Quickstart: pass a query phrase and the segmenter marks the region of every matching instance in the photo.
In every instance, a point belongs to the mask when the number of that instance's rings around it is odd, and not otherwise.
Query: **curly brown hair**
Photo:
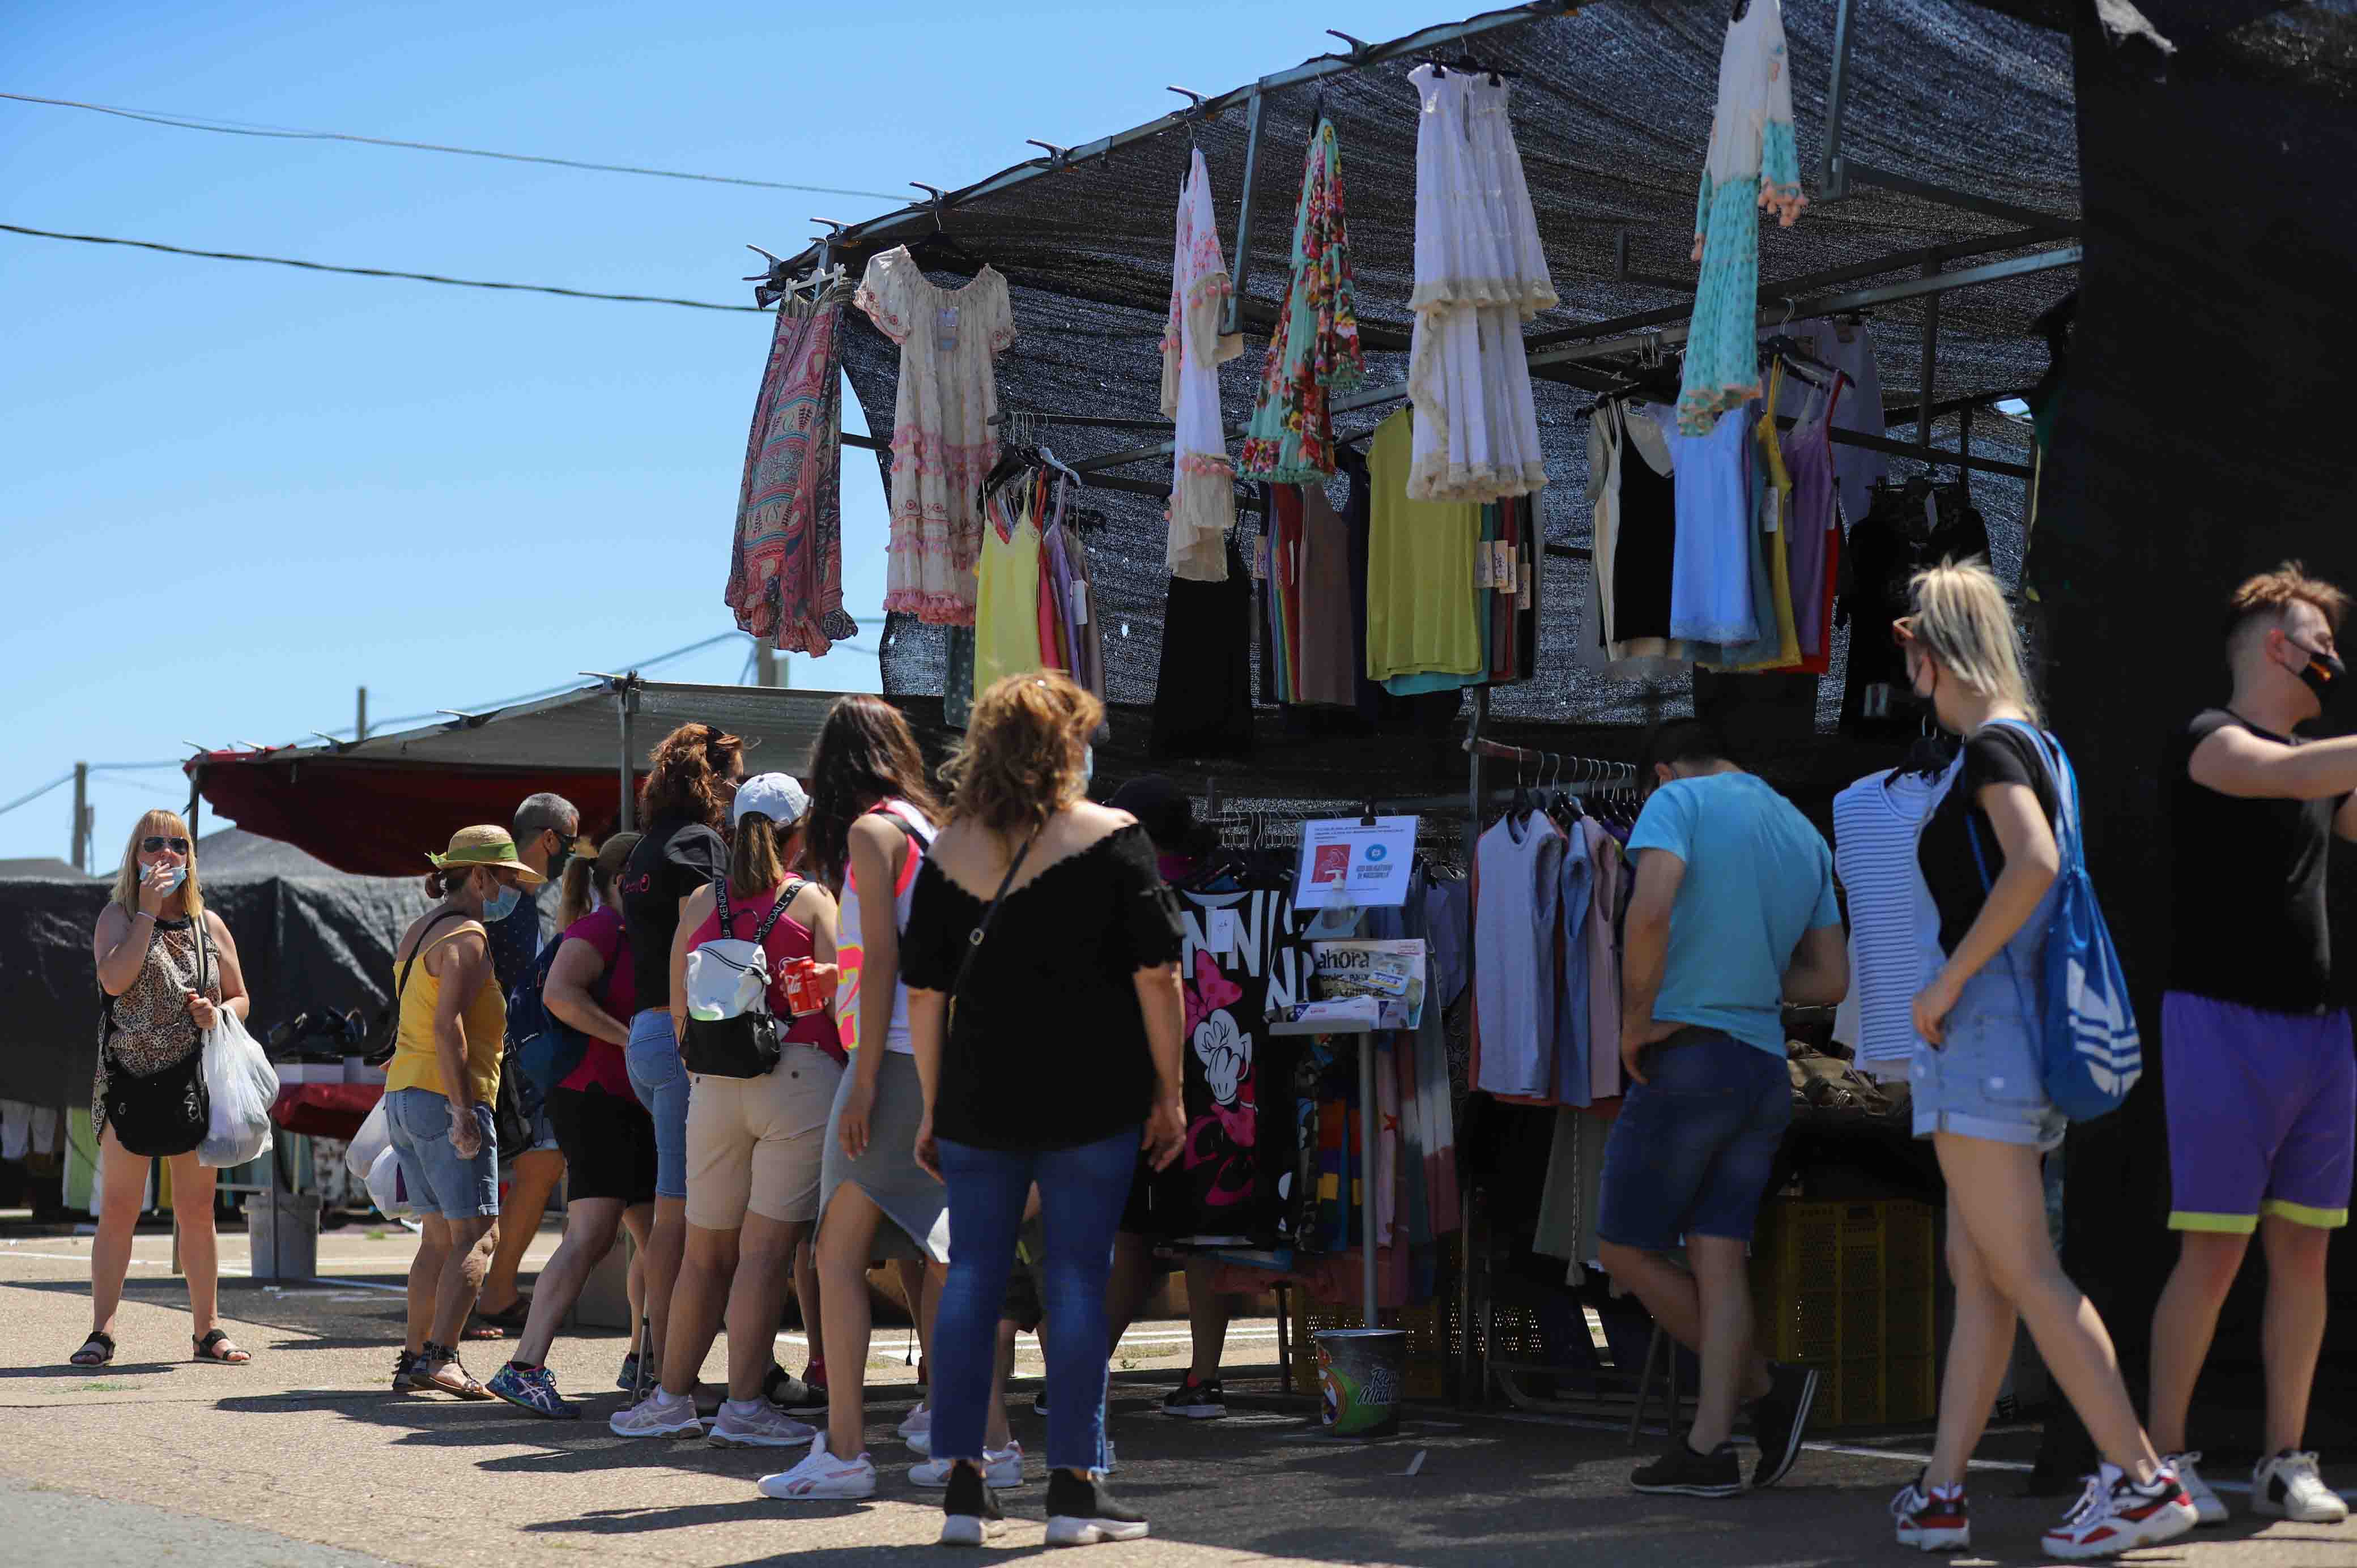
[[[677,727],[654,746],[649,758],[650,775],[640,783],[637,803],[642,824],[681,816],[720,831],[726,824],[728,798],[723,785],[741,771],[744,746],[742,739],[706,723],[692,722]]]
[[[965,738],[942,770],[952,787],[952,820],[971,822],[1005,834],[1038,832],[1056,811],[1082,798],[1087,786],[1084,768],[1089,739],[1104,718],[1102,702],[1059,672],[1045,671],[1005,677],[993,684],[973,705]]]

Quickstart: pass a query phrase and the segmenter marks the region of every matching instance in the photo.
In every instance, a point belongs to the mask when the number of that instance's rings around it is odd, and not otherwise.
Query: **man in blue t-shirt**
[[[1598,1228],[1602,1265],[1636,1293],[1660,1326],[1702,1358],[1702,1380],[1694,1423],[1660,1459],[1631,1476],[1641,1492],[1731,1497],[1745,1487],[1730,1436],[1738,1403],[1749,1397],[1761,1455],[1751,1484],[1773,1485],[1796,1459],[1818,1386],[1814,1369],[1769,1365],[1753,1352],[1746,1251],[1791,1112],[1781,1004],[1834,1005],[1846,993],[1849,970],[1827,844],[1808,821],[1768,784],[1739,768],[1707,724],[1677,720],[1658,729],[1646,746],[1652,789],[1627,847],[1637,870],[1624,932],[1621,1044],[1631,1084],[1606,1147]],[[1684,1246],[1689,1268],[1663,1256]]]

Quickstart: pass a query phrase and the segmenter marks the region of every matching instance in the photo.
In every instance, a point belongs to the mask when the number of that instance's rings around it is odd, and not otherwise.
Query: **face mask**
[[[2311,650],[2296,643],[2289,643],[2293,649],[2306,656],[2306,661],[2296,672],[2299,678],[2317,697],[2321,706],[2330,706],[2347,671],[2347,665],[2336,655]]]
[[[570,849],[561,849],[551,855],[545,876],[550,883],[561,880],[572,856]]]
[[[187,873],[185,867],[178,865],[159,867],[154,875],[155,885],[163,892],[167,895],[178,890],[186,882]]]
[[[521,900],[521,890],[516,886],[501,886],[497,894],[486,902],[483,918],[488,922],[495,922],[504,919],[515,910]]]
[[[1093,774],[1093,746],[1084,744],[1082,771],[1084,783],[1092,781]]]

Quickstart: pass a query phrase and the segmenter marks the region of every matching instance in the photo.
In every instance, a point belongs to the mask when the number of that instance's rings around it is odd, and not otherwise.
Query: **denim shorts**
[[[1919,1039],[1910,1066],[1914,1135],[1925,1139],[1939,1132],[2050,1150],[2061,1144],[2068,1120],[2054,1108],[2044,1090],[2040,1046],[2042,1025],[2031,1015],[2027,997],[2002,957],[1970,981],[1943,1026],[1943,1044],[1935,1047]]]
[[[1749,1240],[1791,1117],[1791,1080],[1784,1058],[1716,1030],[1687,1028],[1649,1049],[1644,1064],[1649,1081],[1630,1083],[1609,1137],[1603,1164],[1598,1231],[1603,1240],[1647,1251],[1671,1251],[1691,1234]]]
[[[500,1211],[497,1177],[499,1159],[493,1114],[489,1105],[472,1105],[481,1145],[473,1158],[462,1158],[450,1142],[450,1101],[436,1090],[413,1086],[384,1095],[388,1129],[414,1206],[420,1212],[449,1219],[496,1218]]]
[[[625,1053],[628,1073],[634,1091],[653,1120],[657,1158],[656,1197],[684,1201],[687,1196],[687,1121],[690,1082],[680,1054],[671,1012],[666,1008],[640,1010],[632,1019]]]

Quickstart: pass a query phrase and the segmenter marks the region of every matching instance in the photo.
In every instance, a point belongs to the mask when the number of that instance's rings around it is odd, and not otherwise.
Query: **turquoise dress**
[[[1293,277],[1270,343],[1258,396],[1237,465],[1242,475],[1277,483],[1324,483],[1337,469],[1329,396],[1358,386],[1366,370],[1358,328],[1338,140],[1331,120],[1321,115],[1308,147],[1292,243]]]

